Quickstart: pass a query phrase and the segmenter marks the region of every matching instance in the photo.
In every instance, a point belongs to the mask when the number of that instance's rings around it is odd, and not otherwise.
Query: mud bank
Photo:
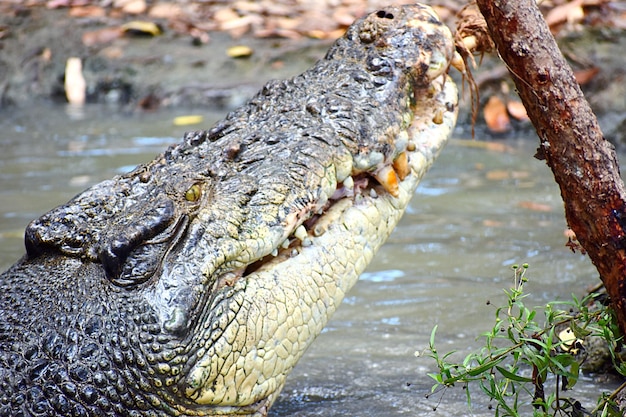
[[[15,107],[27,109],[34,100],[47,100],[65,104],[64,79],[66,61],[70,57],[81,57],[87,89],[87,103],[106,103],[126,111],[148,111],[164,106],[173,106],[218,109],[226,111],[238,106],[253,94],[269,79],[290,77],[309,67],[324,54],[331,41],[306,38],[293,39],[275,38],[260,39],[248,35],[235,39],[223,32],[211,32],[209,43],[203,43],[192,37],[168,29],[163,21],[163,34],[155,37],[128,34],[110,41],[87,46],[83,40],[84,34],[112,24],[103,18],[70,18],[66,9],[48,9],[44,7],[15,8],[0,16],[0,108]],[[559,39],[561,47],[574,68],[596,67],[599,72],[582,88],[601,122],[606,137],[621,147],[626,143],[626,40],[626,31],[612,28],[592,29],[583,28]],[[483,102],[509,78],[504,71],[497,77],[499,62],[495,57],[487,57],[473,75],[487,74],[481,86]],[[528,122],[514,122],[513,128],[501,137],[534,135],[532,127]],[[466,136],[470,133],[469,99],[465,99],[458,135]],[[252,49],[252,55],[244,58],[232,58],[227,55],[228,48],[244,44]],[[499,137],[486,130],[479,116],[476,137]],[[490,78],[489,70],[497,75]]]

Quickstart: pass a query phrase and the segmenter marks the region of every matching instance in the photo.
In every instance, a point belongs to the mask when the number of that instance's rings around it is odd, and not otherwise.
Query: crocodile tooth
[[[442,124],[444,120],[444,114],[442,109],[437,109],[432,119],[433,123],[434,123],[438,125]]]
[[[271,253],[271,256],[276,257],[278,254],[278,248],[274,248]]]
[[[408,157],[406,152],[402,152],[396,159],[393,163],[393,167],[397,174],[399,179],[403,180],[407,177],[410,172],[410,169],[408,163]]]
[[[294,236],[301,241],[303,241],[307,236],[307,232],[304,226],[302,225],[301,225],[297,227],[294,233]]]
[[[290,244],[290,243],[289,239],[286,239],[282,242],[281,247],[284,249],[288,248]]]
[[[343,182],[343,186],[348,190],[353,190],[354,186],[354,181],[352,177],[353,176],[348,176]]]
[[[466,74],[466,69],[465,64],[462,57],[459,53],[459,52],[455,51],[453,58],[450,63],[452,67],[453,67],[458,70],[461,74]]]
[[[302,241],[302,246],[305,247],[310,246],[312,245],[312,241],[307,235]]]
[[[320,225],[316,224],[313,228],[313,232],[314,236],[318,237],[322,235],[326,232],[326,228],[325,225]]]
[[[378,196],[378,195],[375,189],[373,188],[371,188],[370,191],[370,197],[375,198],[379,197]]]
[[[399,196],[398,176],[392,166],[386,165],[374,173],[374,176],[387,192],[389,192],[392,196],[397,197]]]

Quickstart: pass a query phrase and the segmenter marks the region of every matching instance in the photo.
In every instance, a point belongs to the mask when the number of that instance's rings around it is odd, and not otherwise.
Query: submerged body
[[[287,376],[399,220],[417,184],[447,139],[456,119],[457,89],[445,74],[455,55],[451,35],[429,8],[417,5],[380,10],[355,23],[314,67],[293,79],[268,83],[259,94],[208,131],[188,133],[182,142],[131,173],[100,183],[29,224],[25,234],[26,255],[0,277],[0,416],[23,415],[70,416],[265,415],[283,387]]]

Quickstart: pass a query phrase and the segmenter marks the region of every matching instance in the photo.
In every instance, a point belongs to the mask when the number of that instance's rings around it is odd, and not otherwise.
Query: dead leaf
[[[189,31],[189,35],[193,38],[194,42],[194,45],[198,45],[207,44],[209,43],[211,38],[210,37],[208,33],[197,28],[191,28]]]
[[[69,12],[69,16],[79,18],[85,18],[106,17],[106,10],[102,7],[95,5],[87,5],[85,6],[77,6],[70,8]]]
[[[124,55],[124,50],[119,46],[110,45],[100,50],[99,55],[100,55],[107,58],[108,59],[119,59],[123,57]]]
[[[102,29],[83,33],[82,37],[82,41],[85,46],[92,46],[104,44],[109,43],[116,39],[120,37],[123,33],[121,28],[104,28]]]
[[[301,24],[301,20],[287,17],[278,17],[270,20],[269,24],[274,24],[278,28],[288,30],[296,30]]]
[[[545,20],[550,28],[568,22],[570,23],[582,20],[584,17],[584,11],[582,7],[584,0],[574,0],[572,1],[552,8],[546,15]]]
[[[85,103],[86,93],[86,82],[82,73],[82,62],[80,58],[74,57],[69,57],[66,62],[64,87],[67,100],[71,105],[82,105]]]
[[[148,16],[155,19],[169,19],[176,18],[182,15],[183,13],[182,9],[178,4],[166,2],[159,3],[155,4],[149,9]]]
[[[128,14],[135,14],[135,15],[144,13],[147,9],[147,5],[145,1],[146,0],[135,0],[124,7],[123,6],[122,11]]]
[[[232,58],[245,58],[250,57],[253,53],[254,52],[252,48],[248,46],[242,45],[236,45],[238,46],[234,46],[227,49],[227,55]]]
[[[240,18],[239,14],[233,10],[229,8],[224,8],[216,11],[213,15],[212,19],[220,25],[230,21],[235,20]]]
[[[174,118],[173,123],[175,126],[184,126],[198,124],[203,122],[203,116],[201,115],[184,115],[186,116],[182,116],[176,117]]]
[[[349,26],[356,20],[357,16],[354,15],[349,8],[345,7],[338,7],[333,13],[332,18],[336,23],[340,25],[345,27]]]
[[[584,85],[590,82],[600,71],[600,67],[593,67],[587,69],[579,70],[574,72],[574,75],[579,85]]]
[[[522,121],[530,120],[529,119],[526,109],[522,102],[515,100],[509,100],[507,103],[507,110],[510,115],[517,120]]]
[[[491,96],[484,108],[483,111],[485,121],[489,130],[494,133],[504,133],[510,129],[510,121],[505,104],[503,102],[498,96]]]
[[[121,26],[122,32],[129,34],[134,34],[156,36],[162,34],[162,30],[158,25],[153,22],[147,21],[131,21]]]
[[[552,207],[550,205],[528,201],[522,201],[517,204],[518,208],[519,207],[533,211],[544,212],[550,212],[552,211]]]
[[[487,180],[494,181],[500,181],[504,180],[512,178],[511,177],[511,175],[509,171],[503,170],[492,170],[487,172],[485,176]]]

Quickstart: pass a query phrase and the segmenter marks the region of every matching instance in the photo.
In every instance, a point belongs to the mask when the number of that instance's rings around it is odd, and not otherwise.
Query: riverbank
[[[80,58],[86,86],[86,103],[106,103],[126,111],[153,111],[161,107],[205,108],[227,111],[238,106],[270,79],[290,77],[311,66],[355,17],[388,2],[343,1],[331,7],[323,2],[212,2],[200,3],[183,1],[147,3],[142,0],[91,1],[33,0],[25,3],[4,3],[0,7],[0,108],[15,107],[27,109],[32,100],[46,100],[66,104],[65,73],[68,57]],[[626,48],[625,10],[615,2],[596,1],[579,9],[584,13],[579,16],[566,9],[556,31],[563,51],[579,74],[587,97],[600,120],[607,138],[618,144],[626,143],[626,57],[623,53]],[[488,56],[474,73],[481,91],[481,109],[493,97],[501,97],[505,102],[515,96],[512,85],[502,64],[493,56]],[[529,121],[509,115],[510,125],[501,131],[494,131],[479,115],[476,136],[502,138],[534,134]],[[441,2],[437,9],[449,26],[455,26],[455,14],[464,2],[450,0]],[[469,99],[465,99],[458,132],[461,137],[470,135]],[[552,11],[569,3],[552,1]],[[243,51],[231,49],[243,45]]]

